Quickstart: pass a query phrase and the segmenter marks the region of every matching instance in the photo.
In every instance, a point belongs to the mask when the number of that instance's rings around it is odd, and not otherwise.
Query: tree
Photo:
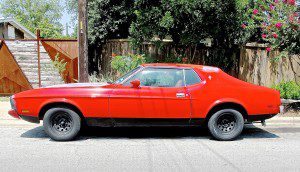
[[[60,20],[62,14],[59,0],[42,0],[44,1],[36,0],[2,0],[0,6],[0,10],[1,14],[5,17],[12,17],[22,24],[33,33],[39,28],[41,31],[41,37],[60,37],[62,34],[63,26],[59,22],[59,18]]]
[[[226,1],[218,0],[141,0],[135,0],[135,14],[136,20],[133,21],[131,25],[130,32],[134,44],[140,45],[143,41],[153,41],[153,37],[155,36],[159,38],[154,40],[154,42],[161,42],[165,37],[170,36],[172,39],[174,44],[179,50],[188,47],[195,47],[194,50],[201,45],[201,41],[206,38],[210,38],[212,41],[212,48],[207,59],[208,65],[218,66],[228,71],[232,68],[234,61],[231,56],[236,52],[237,48],[236,44],[237,38],[241,31],[240,24],[240,14],[235,0],[228,0]],[[193,59],[189,59],[189,63],[193,63]]]
[[[98,71],[98,63],[101,59],[101,52],[95,51],[100,49],[102,49],[102,45],[109,39],[123,38],[127,38],[129,34],[129,27],[132,20],[133,15],[132,10],[133,4],[133,0],[122,0],[124,1],[116,0],[94,0],[88,2],[88,28],[89,50],[89,66],[90,72],[94,71]]]
[[[71,15],[71,19],[73,23],[77,23],[78,17],[78,0],[66,0],[65,3],[66,3],[65,6],[66,9],[69,14]]]
[[[91,44],[99,46],[103,44],[107,39],[124,38],[128,37],[129,31],[129,26],[131,22],[133,14],[132,13],[133,0],[122,0],[124,1],[116,0],[92,0],[94,1],[89,1],[88,6],[88,26],[89,40]]]
[[[70,36],[74,38],[77,38],[78,26],[78,0],[67,0],[65,1],[66,5],[65,3],[65,8],[70,15],[71,17],[71,24],[73,28],[73,32]]]
[[[269,43],[270,46],[265,50],[270,51],[273,49],[277,49],[288,52],[294,54],[300,54],[300,30],[299,32],[300,25],[299,10],[299,6],[296,5],[295,0],[257,0],[253,1],[251,0],[246,7],[244,15],[244,19],[242,25],[241,25],[244,30],[244,32],[253,33],[252,35],[253,41],[260,42]]]

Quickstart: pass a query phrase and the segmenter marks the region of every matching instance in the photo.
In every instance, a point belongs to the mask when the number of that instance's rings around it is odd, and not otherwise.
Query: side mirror
[[[131,84],[133,88],[139,88],[140,86],[140,81],[138,80],[134,80],[129,83]]]

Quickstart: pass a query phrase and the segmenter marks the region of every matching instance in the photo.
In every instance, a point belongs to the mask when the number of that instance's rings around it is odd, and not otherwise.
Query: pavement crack
[[[196,140],[211,152],[219,158],[228,164],[234,169],[237,171],[239,171],[239,172],[243,170],[240,169],[227,159],[217,152],[211,148],[206,144],[205,143],[198,140]]]

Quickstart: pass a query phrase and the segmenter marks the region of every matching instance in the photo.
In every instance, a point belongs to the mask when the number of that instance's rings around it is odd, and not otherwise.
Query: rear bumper
[[[21,115],[21,114],[19,115],[16,111],[12,109],[13,110],[9,110],[8,113],[9,115],[13,117],[18,119],[22,119],[28,122],[35,123],[40,123],[40,121],[38,117],[29,116]]]
[[[273,117],[278,114],[262,114],[260,115],[249,115],[247,119],[248,122],[259,121],[265,120]]]

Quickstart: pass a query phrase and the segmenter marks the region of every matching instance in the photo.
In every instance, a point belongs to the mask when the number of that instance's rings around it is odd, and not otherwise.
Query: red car
[[[74,139],[77,135],[83,125],[93,126],[194,126],[207,125],[212,136],[218,140],[232,140],[239,136],[243,129],[245,122],[261,121],[270,118],[279,113],[280,109],[280,93],[272,89],[247,83],[230,76],[218,68],[214,67],[196,65],[180,64],[143,64],[128,73],[114,82],[109,84],[97,84],[85,83],[69,84],[36,89],[26,91],[16,94],[11,97],[11,102],[12,110],[8,111],[11,116],[31,122],[38,123],[43,119],[43,125],[46,132],[53,140],[64,141]]]

